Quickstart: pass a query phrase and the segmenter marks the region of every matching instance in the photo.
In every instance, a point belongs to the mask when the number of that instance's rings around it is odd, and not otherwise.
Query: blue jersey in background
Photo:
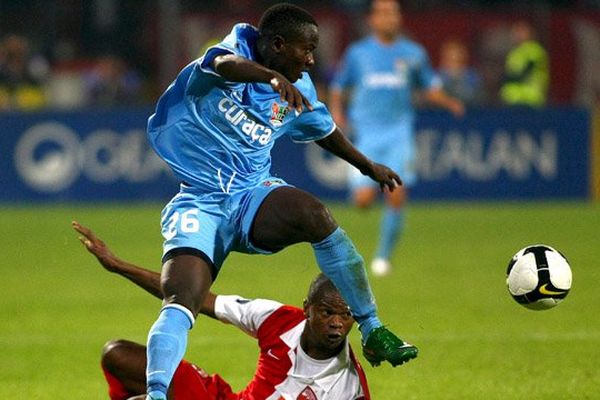
[[[332,88],[350,93],[347,113],[354,145],[368,157],[390,167],[400,174],[405,184],[411,185],[416,179],[414,168],[415,148],[413,131],[415,114],[413,102],[413,92],[417,89],[426,90],[441,86],[441,80],[435,75],[426,52],[420,45],[404,37],[400,37],[391,44],[383,44],[372,35],[351,45],[346,52],[339,70],[332,83]],[[354,169],[350,181],[352,187],[371,186],[375,184]]]

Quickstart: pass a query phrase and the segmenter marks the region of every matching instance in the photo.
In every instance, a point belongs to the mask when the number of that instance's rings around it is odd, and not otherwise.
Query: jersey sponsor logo
[[[271,108],[271,114],[270,121],[269,121],[273,126],[277,127],[281,126],[283,121],[289,110],[286,106],[278,104],[277,102],[274,102]]]
[[[251,118],[241,107],[234,103],[231,99],[225,97],[219,101],[218,108],[224,115],[225,119],[231,123],[234,127],[239,127],[244,134],[253,142],[258,141],[260,144],[265,145],[269,143],[272,135],[272,130],[264,125],[258,123]]]
[[[390,72],[382,71],[373,72],[368,74],[364,77],[363,83],[366,88],[373,89],[396,89],[406,87],[408,80],[408,68],[406,64],[397,64],[395,66],[395,70]]]
[[[400,82],[399,83],[400,87],[404,87],[408,85],[409,78],[410,74],[410,63],[406,61],[401,59],[397,59],[394,64],[396,76],[397,76]]]
[[[402,59],[396,59],[394,63],[394,66],[397,73],[401,75],[405,76],[407,75],[409,70],[409,66],[408,62]]]
[[[312,389],[308,386],[298,395],[297,400],[318,400],[316,395]]]

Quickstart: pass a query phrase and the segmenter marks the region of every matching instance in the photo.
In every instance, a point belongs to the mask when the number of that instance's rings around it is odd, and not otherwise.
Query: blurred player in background
[[[216,400],[284,398],[297,399],[320,399],[327,398],[341,400],[370,399],[366,377],[347,340],[347,336],[353,326],[353,318],[347,305],[329,279],[320,273],[312,282],[302,309],[269,300],[248,300],[240,297],[209,294],[205,297],[200,312],[225,323],[234,325],[258,340],[260,352],[257,368],[253,379],[240,393],[233,393],[231,386],[217,374],[209,375],[201,368],[184,360],[178,365],[169,389],[169,398],[176,400]],[[126,340],[113,340],[104,345],[102,357],[102,367],[108,384],[110,400],[124,400],[136,395],[140,395],[137,399],[143,400],[146,386],[146,346]],[[83,236],[79,238],[90,253],[94,255],[105,269],[125,277],[151,294],[161,299],[160,274],[134,265],[115,256],[105,244],[88,228],[73,221],[73,228]]]
[[[326,207],[312,195],[270,175],[270,152],[276,139],[286,135],[299,142],[315,142],[325,149],[350,163],[384,189],[392,190],[401,184],[398,175],[386,166],[374,162],[355,149],[336,126],[326,107],[317,100],[315,88],[306,71],[314,64],[314,52],[318,44],[318,27],[312,16],[301,8],[284,3],[273,6],[263,14],[258,29],[248,24],[237,24],[222,42],[208,49],[205,55],[184,68],[162,96],[148,123],[148,137],[157,154],[167,162],[181,182],[180,192],[163,209],[161,220],[164,241],[161,286],[164,297],[164,305],[148,336],[148,399],[164,399],[174,372],[185,352],[188,334],[213,281],[230,251],[270,254],[296,243],[311,242],[320,269],[337,287],[359,325],[363,340],[363,354],[374,366],[388,360],[394,367],[416,357],[417,349],[398,338],[383,326],[377,316],[375,303],[364,268],[364,261],[346,234],[337,224]]]
[[[422,89],[425,98],[428,102],[447,109],[457,116],[463,116],[464,107],[461,101],[445,94],[441,87],[441,81],[434,74],[425,50],[418,44],[401,35],[402,16],[399,3],[394,0],[373,0],[367,20],[373,34],[349,46],[344,56],[342,64],[332,84],[330,107],[333,116],[338,125],[350,128],[356,147],[370,159],[388,165],[403,177],[404,186],[392,191],[384,191],[386,205],[381,223],[379,242],[375,257],[371,264],[372,273],[380,276],[388,274],[391,270],[390,258],[404,227],[404,217],[403,206],[407,198],[407,190],[415,181],[414,108],[412,102],[413,91]],[[363,208],[370,206],[377,197],[377,187],[355,170],[350,178],[350,184],[356,206]]]

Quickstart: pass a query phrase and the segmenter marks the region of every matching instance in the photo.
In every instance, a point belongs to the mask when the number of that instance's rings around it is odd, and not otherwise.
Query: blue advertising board
[[[418,158],[415,167],[419,181],[411,190],[411,199],[535,199],[586,198],[589,194],[590,156],[590,116],[586,110],[569,107],[542,110],[520,109],[498,109],[472,110],[462,119],[456,119],[446,112],[430,111],[420,113],[417,119],[416,140]],[[327,154],[315,145],[295,145],[288,141],[281,143],[274,155],[274,170],[291,183],[327,198],[344,199],[347,195],[345,184],[348,168],[345,163]],[[305,168],[300,167],[304,161]]]
[[[167,166],[157,157],[147,143],[145,132],[145,125],[151,109],[121,111],[91,111],[0,114],[0,146],[4,154],[0,161],[0,201],[89,201],[116,200],[145,200],[168,199],[178,190],[178,185]]]
[[[411,190],[411,199],[539,199],[586,198],[590,193],[590,116],[586,110],[570,107],[541,110],[515,109],[470,110],[465,118],[458,120],[445,112],[427,111],[418,115],[416,140],[419,156],[415,167],[419,181]],[[0,159],[0,201],[127,201],[154,200],[167,201],[178,189],[178,184],[167,166],[153,153],[145,138],[145,125],[151,109],[140,110],[15,113],[0,114],[0,145],[3,155]],[[347,197],[346,177],[349,170],[344,162],[328,154],[315,144],[295,144],[285,138],[276,143],[273,155],[273,174],[324,199],[341,200]]]
[[[414,198],[493,199],[507,199],[582,198],[589,195],[590,148],[591,125],[589,113],[583,109],[561,108],[538,110],[516,108],[472,111],[463,120],[457,120],[447,114],[428,112],[419,117],[417,142],[419,157],[417,169],[420,182],[414,191]]]

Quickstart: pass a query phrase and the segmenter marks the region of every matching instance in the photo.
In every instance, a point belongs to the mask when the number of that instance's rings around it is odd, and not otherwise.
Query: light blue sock
[[[157,396],[161,392],[166,400],[166,393],[175,371],[183,357],[187,344],[187,339],[188,331],[193,326],[194,318],[192,313],[186,308],[178,304],[169,304],[162,308],[157,320],[151,328],[148,336],[147,351],[147,359],[148,359],[146,371],[148,393],[155,395],[155,398],[161,398]]]
[[[404,220],[405,222],[404,211],[401,209],[396,209],[389,207],[385,207],[380,226],[380,230],[379,241],[376,253],[376,257],[379,258],[390,259],[393,251],[397,243],[404,228]]]
[[[339,226],[334,232],[322,241],[312,244],[318,264],[321,270],[333,283],[339,291],[342,297],[346,301],[359,325],[359,327],[364,341],[372,330],[382,325],[377,316],[375,301],[368,280],[364,266],[364,261],[345,232]]]

